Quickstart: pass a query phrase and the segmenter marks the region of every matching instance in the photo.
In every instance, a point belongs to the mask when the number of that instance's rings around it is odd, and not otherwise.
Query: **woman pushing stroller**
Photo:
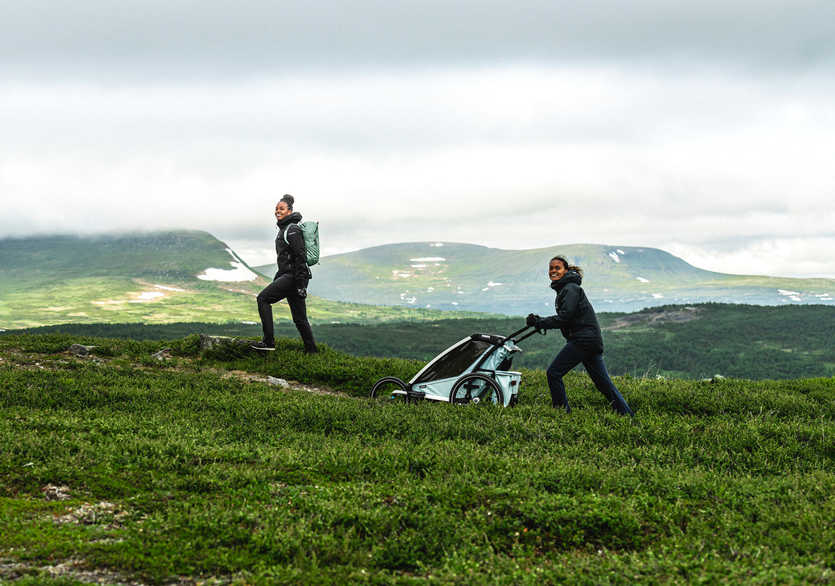
[[[534,314],[529,314],[525,323],[538,329],[550,329],[559,328],[567,342],[546,371],[553,407],[570,410],[562,377],[581,362],[596,387],[606,398],[613,409],[619,414],[632,416],[633,412],[610,378],[603,360],[603,345],[602,334],[593,308],[581,286],[582,278],[582,268],[570,265],[563,256],[555,256],[550,260],[548,272],[551,280],[551,287],[556,293],[556,315],[543,318]]]

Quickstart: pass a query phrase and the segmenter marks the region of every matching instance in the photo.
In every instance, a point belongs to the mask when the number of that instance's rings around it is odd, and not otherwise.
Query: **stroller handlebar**
[[[504,338],[508,341],[512,341],[518,344],[518,343],[536,333],[541,330],[537,330],[534,326],[529,326],[527,325],[522,328]],[[528,332],[523,336],[516,338],[528,329],[533,327],[532,331]],[[544,329],[540,331],[544,333]]]

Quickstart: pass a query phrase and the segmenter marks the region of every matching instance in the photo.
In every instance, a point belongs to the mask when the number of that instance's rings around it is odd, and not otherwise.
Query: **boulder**
[[[153,354],[152,353],[152,357],[160,361],[164,361],[171,358],[171,353],[172,349],[167,347]]]
[[[69,352],[77,356],[86,356],[90,354],[91,350],[97,346],[89,346],[78,344],[72,344],[68,349]]]
[[[250,346],[255,341],[248,339],[236,338],[224,336],[213,336],[202,334],[201,333],[199,343],[201,351],[204,355],[219,359],[230,359],[239,358],[247,355],[252,351]]]
[[[268,384],[281,387],[282,388],[289,388],[290,385],[285,379],[269,376],[268,375],[266,380]]]
[[[59,486],[51,484],[50,483],[40,489],[46,500],[57,500],[61,501],[70,499],[70,490],[68,486],[64,485]]]
[[[232,338],[224,336],[212,336],[204,334],[200,334],[199,341],[200,346],[201,350],[209,350],[214,348],[222,343],[226,342],[231,341]]]

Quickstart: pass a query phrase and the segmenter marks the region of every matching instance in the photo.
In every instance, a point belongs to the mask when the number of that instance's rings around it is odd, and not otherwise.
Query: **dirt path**
[[[284,379],[258,373],[253,373],[238,370],[224,371],[218,371],[218,373],[224,373],[220,376],[225,379],[234,378],[249,383],[254,382],[267,384],[286,391],[302,391],[314,394],[321,395],[345,397],[351,396],[325,387],[319,387],[298,382],[299,381],[289,381]]]

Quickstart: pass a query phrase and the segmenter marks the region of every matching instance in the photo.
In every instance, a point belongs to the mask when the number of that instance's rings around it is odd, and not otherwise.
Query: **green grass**
[[[831,376],[835,373],[835,348],[830,325],[835,322],[835,307],[804,305],[773,307],[715,304],[703,304],[692,306],[665,306],[631,314],[599,314],[604,333],[607,366],[611,374],[706,379],[717,375],[756,379],[783,379]],[[383,323],[314,323],[316,339],[336,349],[358,356],[395,357],[428,360],[449,345],[474,332],[508,334],[518,329],[522,322],[520,318],[481,316],[475,319],[458,314],[458,318],[433,321],[394,321]],[[146,339],[176,338],[195,333],[256,337],[261,335],[260,324],[223,323],[112,324],[68,324],[34,330],[30,333],[64,332],[73,334]],[[545,369],[564,342],[559,332],[552,331],[547,336],[532,336],[521,344],[523,351],[514,358],[514,366]],[[277,319],[277,334],[290,337],[298,336],[294,326],[286,316],[280,315]],[[684,315],[692,320],[677,323],[671,319]]]
[[[216,284],[198,281],[176,282],[166,281],[163,285],[183,289],[175,292],[158,289],[151,283],[126,277],[89,277],[53,281],[4,295],[0,301],[0,327],[7,329],[27,328],[69,323],[84,324],[130,322],[161,324],[176,322],[226,322],[259,321],[255,295],[266,283],[233,283],[226,286],[233,290],[223,289]],[[308,314],[313,323],[340,321],[359,323],[411,320],[435,320],[449,317],[451,313],[403,307],[386,307],[333,301],[312,297],[308,300]],[[272,306],[275,320],[291,321],[289,307],[285,301]],[[163,293],[165,297],[146,300],[139,298],[143,292]],[[455,316],[465,318],[479,315],[472,312],[463,312]]]
[[[115,340],[50,335],[0,337],[0,558],[21,565],[26,581],[46,581],[46,565],[75,559],[88,570],[151,583],[215,578],[242,583],[635,583],[823,583],[835,581],[835,379],[686,381],[616,378],[616,383],[638,415],[633,421],[612,414],[584,375],[570,374],[567,383],[574,410],[571,415],[549,409],[543,372],[524,370],[520,405],[514,409],[453,407],[445,404],[373,404],[364,398],[373,380],[387,373],[407,378],[422,365],[417,361],[352,357],[326,347],[316,356],[304,355],[298,342],[283,339],[267,363],[225,348],[199,357],[193,337],[172,342]],[[339,396],[284,390],[226,374],[233,371],[269,374],[341,392]],[[84,523],[59,522],[83,504],[112,503]],[[46,501],[40,489],[48,484],[69,486],[70,501]],[[97,345],[92,358],[77,358],[63,352],[72,341]],[[174,358],[162,364],[148,356],[164,345],[173,347]]]

